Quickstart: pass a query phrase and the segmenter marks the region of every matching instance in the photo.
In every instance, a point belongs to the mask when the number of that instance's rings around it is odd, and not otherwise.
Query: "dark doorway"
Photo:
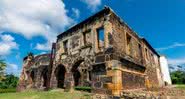
[[[94,76],[95,74],[96,76],[99,75],[106,75],[106,68],[105,64],[97,64],[99,65],[94,65],[93,68],[92,72]]]
[[[35,72],[33,71],[32,70],[30,75],[32,82],[35,82]]]
[[[64,88],[64,86],[65,74],[66,70],[65,67],[62,65],[58,65],[58,67],[56,69],[56,73],[57,83],[57,87],[60,88]]]
[[[76,71],[73,71],[73,75],[75,83],[75,86],[78,86],[79,84],[80,78],[81,76],[79,71],[78,70],[74,70]]]
[[[47,87],[47,79],[48,81],[47,76],[47,70],[44,70],[42,74],[43,83],[43,87]]]
[[[83,61],[84,60],[79,60],[81,61],[77,61],[73,66],[71,71],[72,71],[75,84],[75,86],[78,86],[80,83],[81,74],[80,73],[78,69],[78,68]]]

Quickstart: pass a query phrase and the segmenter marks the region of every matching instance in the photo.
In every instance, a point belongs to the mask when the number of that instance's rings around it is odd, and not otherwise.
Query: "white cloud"
[[[72,10],[74,13],[76,18],[79,18],[80,14],[80,13],[79,9],[75,8],[72,8]]]
[[[8,63],[6,69],[6,73],[9,74],[13,74],[17,76],[21,75],[20,74],[20,71],[22,70],[19,70],[17,65],[15,64]]]
[[[171,59],[169,57],[168,62],[168,64],[175,65],[180,65],[185,64],[185,58],[181,58]]]
[[[29,39],[35,36],[42,36],[46,38],[49,42],[52,42],[56,40],[56,36],[64,30],[67,26],[71,25],[71,24],[75,21],[68,16],[67,17],[67,12],[69,12],[65,9],[65,5],[63,1],[61,0],[0,0],[0,32],[11,32],[16,33],[22,35],[28,39]]]
[[[161,51],[162,51],[174,48],[179,47],[185,47],[185,43],[175,43],[173,44],[165,47],[157,48],[156,49],[156,50]]]
[[[42,44],[38,43],[35,48],[35,49],[40,50],[51,50],[52,43],[48,43]]]
[[[101,5],[101,0],[80,0],[83,2],[87,4],[89,6],[87,7],[93,10],[91,11],[95,11],[97,8],[97,7]]]
[[[19,46],[15,41],[14,43],[14,38],[10,35],[4,34],[6,35],[0,35],[0,55],[2,56],[10,54],[13,49],[18,49],[18,45]]]

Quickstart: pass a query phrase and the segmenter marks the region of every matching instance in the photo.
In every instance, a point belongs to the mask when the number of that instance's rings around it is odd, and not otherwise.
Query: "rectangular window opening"
[[[148,59],[149,55],[148,57],[148,51],[145,47],[145,51],[146,59],[149,60],[149,57]]]
[[[63,43],[64,52],[67,52],[68,50],[68,40],[65,40]]]
[[[138,44],[139,52],[139,57],[142,57],[142,53],[141,44]]]
[[[97,29],[98,43],[98,48],[103,48],[104,46],[104,28],[100,28],[98,29]]]
[[[126,36],[127,40],[126,38],[127,44],[127,51],[129,55],[131,52],[131,36],[127,34]]]
[[[91,30],[87,30],[89,31],[83,32],[83,37],[84,45],[86,45],[90,43],[91,42],[90,31]]]

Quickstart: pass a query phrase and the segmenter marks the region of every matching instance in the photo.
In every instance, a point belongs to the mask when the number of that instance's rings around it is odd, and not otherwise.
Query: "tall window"
[[[151,61],[154,65],[154,56],[151,52]]]
[[[84,32],[83,35],[84,45],[89,44],[91,42],[90,35],[90,31],[86,31],[88,32]]]
[[[67,52],[68,50],[68,40],[65,40],[63,43],[64,52]]]
[[[127,34],[126,36],[127,48],[126,46],[127,49],[127,53],[130,54],[131,52],[131,36]]]
[[[145,49],[145,55],[147,60],[149,60],[148,51],[146,47]]]
[[[138,49],[139,53],[138,51],[139,57],[142,57],[142,53],[141,44],[138,44],[139,51]]]
[[[104,46],[104,28],[99,28],[98,30],[97,28],[97,32],[98,42],[98,48],[103,48]]]

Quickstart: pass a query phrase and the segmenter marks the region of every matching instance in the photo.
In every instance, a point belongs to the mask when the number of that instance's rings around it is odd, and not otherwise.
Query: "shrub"
[[[171,74],[172,83],[175,84],[185,84],[185,71],[181,71],[180,70],[176,71],[173,71]]]
[[[76,89],[74,90],[79,90],[84,91],[91,92],[92,88],[90,87],[78,86],[74,88]]]

